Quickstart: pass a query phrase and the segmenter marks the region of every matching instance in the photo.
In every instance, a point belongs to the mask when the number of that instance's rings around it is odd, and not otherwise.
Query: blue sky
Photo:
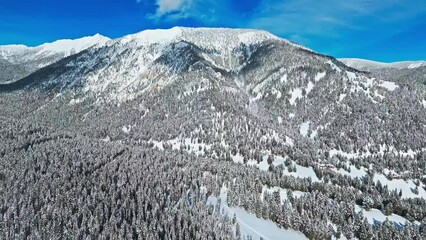
[[[76,38],[97,33],[114,38],[146,29],[159,28],[169,28],[174,26],[207,27],[230,27],[263,29],[279,36],[301,44],[318,52],[338,57],[355,57],[387,62],[406,60],[426,60],[426,0],[250,0],[86,0],[0,0],[0,44],[24,44],[32,46],[47,42],[65,38]]]

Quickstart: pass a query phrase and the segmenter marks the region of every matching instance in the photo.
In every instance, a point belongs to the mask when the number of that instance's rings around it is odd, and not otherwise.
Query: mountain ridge
[[[67,39],[59,40],[49,43],[45,43],[34,47],[30,47],[23,45],[6,45],[0,46],[0,59],[2,62],[0,69],[4,74],[0,75],[0,83],[11,83],[20,79],[34,72],[59,60],[77,53],[92,47],[99,47],[104,45],[112,39],[97,34],[92,36],[75,39]]]
[[[375,70],[383,68],[409,69],[417,68],[422,66],[426,66],[426,61],[421,60],[417,61],[404,61],[392,62],[388,63],[369,60],[365,59],[355,58],[338,58],[338,60],[344,63],[349,66],[362,70]]]

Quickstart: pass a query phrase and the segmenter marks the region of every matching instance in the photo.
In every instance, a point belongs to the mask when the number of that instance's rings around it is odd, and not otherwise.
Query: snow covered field
[[[387,185],[389,189],[389,190],[393,190],[402,191],[402,198],[421,198],[426,199],[426,192],[423,187],[425,185],[421,184],[418,188],[419,194],[416,194],[413,192],[416,187],[416,186],[412,180],[410,180],[406,181],[402,179],[395,179],[389,180],[385,175],[381,174],[375,174],[374,177],[374,181],[380,181],[383,185]]]
[[[303,233],[296,231],[279,228],[276,224],[269,220],[266,220],[261,218],[257,218],[255,214],[250,213],[243,209],[238,207],[229,207],[227,204],[227,195],[228,189],[223,185],[220,195],[221,203],[220,207],[229,218],[231,218],[236,214],[236,219],[240,227],[242,237],[249,235],[255,239],[273,240],[278,239],[305,240],[306,238]],[[207,203],[208,204],[215,206],[218,200],[217,198],[212,196],[208,198]],[[215,209],[216,212],[219,209]]]
[[[293,161],[291,161],[291,164],[296,166],[296,172],[289,172],[287,168],[284,169],[284,174],[296,177],[303,178],[311,178],[313,182],[319,182],[321,181],[316,175],[312,167],[305,167],[300,165]],[[263,161],[259,163],[256,163],[258,162],[253,160],[246,163],[249,165],[256,166],[261,170],[267,171],[269,169],[269,165],[267,161],[268,155],[264,155],[263,157]],[[285,157],[279,156],[274,156],[274,160],[272,163],[274,166],[283,165],[286,159]]]
[[[418,190],[418,194],[413,193],[416,186],[413,180],[395,179],[390,180],[385,175],[377,172],[374,176],[373,181],[375,182],[379,181],[384,187],[384,185],[388,186],[388,189],[392,191],[392,190],[401,191],[402,193],[401,197],[406,199],[409,198],[422,198],[426,199],[426,192],[423,183],[420,183]],[[355,178],[360,178],[364,177],[367,173],[365,168],[361,167],[359,170],[355,166],[351,165],[350,168],[352,171],[348,172],[343,169],[334,169],[335,172]],[[383,172],[388,173],[388,169]]]
[[[366,170],[362,167],[359,169],[358,170],[355,166],[351,165],[350,168],[350,172],[347,171],[342,168],[338,169],[337,168],[333,168],[333,172],[334,171],[340,174],[350,176],[352,178],[360,178],[360,179],[366,175],[367,174]]]
[[[241,208],[229,208],[229,214],[236,214],[237,220],[240,226],[241,232],[243,236],[249,234],[255,239],[263,238],[265,240],[286,239],[297,240],[308,239],[302,233],[292,230],[286,230],[278,227],[276,224],[269,220],[258,218],[253,214],[249,213]]]
[[[384,222],[387,218],[390,221],[394,222],[398,227],[400,227],[405,224],[408,220],[396,214],[392,214],[389,216],[384,215],[383,212],[377,209],[371,209],[368,211],[357,205],[355,205],[355,211],[358,212],[363,211],[363,214],[367,219],[370,224],[374,224],[378,222]]]
[[[263,202],[263,193],[265,192],[269,192],[267,193],[271,194],[274,192],[279,191],[281,202],[282,205],[286,199],[287,201],[288,197],[288,189],[282,189],[284,188],[273,186],[275,187],[270,187],[270,188],[265,185],[262,189],[262,193],[261,198]],[[306,194],[306,192],[296,191],[292,191],[292,193],[293,197],[297,198],[302,196]]]

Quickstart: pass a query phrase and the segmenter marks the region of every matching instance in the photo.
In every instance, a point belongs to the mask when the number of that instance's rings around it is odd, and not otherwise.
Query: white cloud
[[[229,9],[229,5],[228,0],[154,0],[156,7],[154,11],[147,13],[146,18],[155,21],[176,21],[180,19],[191,18],[196,19],[201,22],[207,25],[216,24],[221,23],[223,19],[227,19],[233,16],[231,9]],[[136,0],[137,4],[147,0]],[[232,25],[232,21],[227,22]]]
[[[184,11],[187,6],[190,5],[190,0],[158,0],[157,3],[158,7],[157,12],[158,15],[168,14],[167,13],[178,11],[179,12]]]
[[[167,16],[171,18],[184,18],[188,16],[188,11],[190,10],[193,0],[156,0],[157,9],[156,10],[155,14],[151,14],[147,17],[154,19],[159,18],[165,16]],[[143,0],[137,0],[137,2],[141,2]]]

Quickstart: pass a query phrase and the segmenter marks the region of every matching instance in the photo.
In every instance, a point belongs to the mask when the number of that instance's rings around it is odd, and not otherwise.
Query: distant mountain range
[[[60,40],[50,43],[46,43],[36,47],[28,47],[24,45],[6,45],[0,46],[0,70],[2,73],[0,76],[0,83],[5,82],[12,82],[28,75],[39,69],[49,65],[71,55],[75,54],[92,47],[100,47],[110,40],[109,38],[96,34],[96,35],[73,40]]]
[[[369,60],[354,58],[339,58],[338,60],[342,62],[348,66],[361,70],[368,71],[387,68],[402,69],[412,69],[420,67],[426,66],[426,61],[406,61],[398,62],[386,63],[373,61]]]

